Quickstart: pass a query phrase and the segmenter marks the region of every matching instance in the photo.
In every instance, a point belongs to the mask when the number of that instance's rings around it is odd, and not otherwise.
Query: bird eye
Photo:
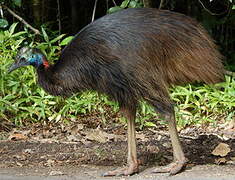
[[[20,61],[25,61],[26,60],[23,56],[22,58],[21,56]]]

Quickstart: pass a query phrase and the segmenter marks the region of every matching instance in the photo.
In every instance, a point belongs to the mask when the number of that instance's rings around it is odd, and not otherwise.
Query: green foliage
[[[10,4],[10,6],[15,7],[21,7],[22,5],[22,0],[0,0],[0,5],[3,4]],[[2,18],[0,18],[0,29],[4,29],[8,27],[9,24],[7,19],[6,19],[2,16],[4,15],[3,12],[2,6],[0,6],[0,10]]]
[[[18,125],[22,124],[26,121],[31,122],[47,120],[54,121],[60,120],[61,115],[65,121],[65,117],[69,119],[75,117],[79,114],[82,114],[90,112],[95,109],[104,114],[105,109],[104,104],[107,106],[112,106],[116,112],[118,108],[117,104],[110,102],[106,96],[100,96],[94,92],[88,92],[81,94],[75,95],[68,99],[64,99],[46,94],[36,83],[35,70],[31,67],[26,67],[18,70],[10,74],[7,73],[8,68],[13,61],[13,57],[17,54],[17,50],[29,34],[28,34],[27,30],[15,33],[15,29],[18,24],[13,24],[7,31],[0,31],[0,59],[1,65],[0,70],[0,118],[8,119]],[[41,43],[31,43],[30,46],[35,46],[41,49],[48,57],[53,58],[57,56],[54,54],[62,49],[58,44],[59,39],[63,41],[59,44],[65,45],[71,41],[72,37],[68,37],[62,40],[65,35],[62,35],[50,40],[44,29],[42,27],[42,32],[44,41]]]
[[[183,127],[187,125],[194,124],[211,123],[209,122],[215,123],[215,120],[219,120],[223,119],[230,120],[234,117],[235,103],[235,79],[230,77],[226,77],[226,81],[212,86],[206,85],[200,86],[196,86],[188,85],[184,87],[179,86],[173,89],[171,96],[176,104],[177,117],[179,125]]]
[[[40,43],[37,42],[36,45],[36,47],[40,49],[44,54],[46,54],[48,59],[52,60],[56,59],[56,52],[60,51],[62,47],[58,46],[58,42],[66,35],[64,34],[60,35],[51,40],[49,40],[49,37],[44,28],[43,27],[41,28],[42,32],[42,36],[44,41]]]
[[[142,1],[138,0],[124,0],[121,4],[120,6],[115,6],[110,8],[108,11],[109,14],[114,13],[123,9],[128,8],[136,8],[143,7],[143,5]]]
[[[0,28],[6,28],[8,25],[8,21],[5,19],[0,19]]]
[[[89,91],[75,95],[67,99],[63,99],[59,97],[54,97],[45,93],[43,89],[36,84],[36,79],[34,67],[24,67],[10,74],[7,73],[8,68],[13,61],[13,58],[16,54],[19,47],[30,37],[30,42],[29,46],[36,46],[43,50],[49,58],[56,59],[60,50],[62,45],[69,43],[72,37],[64,38],[64,34],[51,40],[44,29],[42,29],[42,36],[43,42],[39,43],[34,43],[34,36],[30,34],[27,30],[16,32],[17,24],[12,24],[8,30],[0,31],[0,113],[0,118],[7,119],[18,125],[24,124],[26,122],[34,122],[47,120],[52,121],[68,120],[79,117],[79,115],[93,112],[94,111],[104,114],[108,106],[111,107],[115,113],[118,111],[118,104],[109,100],[107,96],[97,94],[99,93]],[[235,102],[235,79],[230,77],[226,77],[226,81],[222,83],[213,86],[205,85],[198,86],[188,85],[183,87],[178,86],[171,89],[171,96],[175,103],[176,115],[179,125],[183,127],[190,124],[215,123],[215,120],[222,120],[220,119],[230,120],[234,118]],[[155,121],[158,117],[155,111],[145,102],[141,102],[136,120],[140,128],[147,127],[151,127],[155,126]],[[165,121],[160,120],[161,123]]]
[[[0,0],[0,4],[5,4],[13,6],[21,7],[22,5],[22,0]]]
[[[22,6],[22,0],[12,0],[12,2],[15,6],[20,7]]]
[[[59,43],[60,46],[64,46],[68,44],[74,37],[73,36],[69,36],[67,37],[61,41],[60,45]]]

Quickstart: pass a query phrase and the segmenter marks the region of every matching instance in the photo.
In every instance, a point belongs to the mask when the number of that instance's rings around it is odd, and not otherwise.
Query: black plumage
[[[74,93],[87,90],[94,90],[107,95],[119,103],[121,110],[128,120],[128,167],[123,170],[109,172],[105,175],[111,175],[122,174],[127,175],[138,171],[138,163],[136,157],[134,123],[136,107],[140,99],[145,100],[153,106],[156,110],[164,115],[168,121],[173,146],[175,163],[173,167],[167,170],[172,174],[176,173],[186,164],[186,159],[181,148],[176,130],[175,123],[173,106],[168,93],[168,86],[196,82],[215,83],[223,81],[224,77],[224,69],[221,61],[222,57],[218,51],[216,45],[199,23],[187,16],[169,11],[143,8],[139,9],[129,9],[105,16],[88,25],[79,32],[71,42],[64,48],[58,61],[53,65],[45,67],[46,60],[44,55],[43,62],[38,66],[36,66],[38,75],[38,82],[48,93],[58,96],[69,96]]]

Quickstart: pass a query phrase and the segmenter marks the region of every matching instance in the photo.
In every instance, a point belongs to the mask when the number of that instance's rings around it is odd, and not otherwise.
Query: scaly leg
[[[103,174],[103,176],[118,176],[123,175],[128,176],[126,175],[131,175],[138,172],[138,164],[136,146],[136,139],[135,128],[135,124],[136,110],[134,107],[134,110],[126,109],[122,109],[123,115],[127,118],[128,136],[128,149],[127,166],[123,168],[122,168],[112,171],[106,172],[108,173]]]
[[[185,158],[179,138],[176,126],[176,123],[174,115],[167,115],[165,117],[169,124],[169,128],[170,138],[172,143],[174,160],[172,163],[167,166],[162,167],[154,169],[153,172],[156,173],[164,173],[168,172],[172,175],[176,174],[182,170],[186,164],[187,163],[187,159]]]

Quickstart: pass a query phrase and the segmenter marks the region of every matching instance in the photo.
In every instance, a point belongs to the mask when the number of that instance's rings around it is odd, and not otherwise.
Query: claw
[[[170,164],[169,165],[157,168],[152,171],[154,173],[170,173],[170,175],[174,175],[180,172],[185,166],[187,162],[186,158],[185,160],[181,161],[177,161],[173,162]]]

